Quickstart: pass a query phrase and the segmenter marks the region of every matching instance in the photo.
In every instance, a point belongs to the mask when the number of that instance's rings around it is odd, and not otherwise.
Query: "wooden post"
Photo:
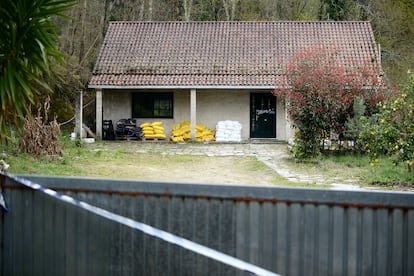
[[[80,139],[82,138],[82,126],[83,106],[83,101],[82,90],[79,90],[76,96],[75,107],[75,129],[76,137]]]
[[[79,98],[80,106],[79,113],[80,119],[79,132],[80,130],[80,135],[79,137],[81,141],[83,137],[82,138],[83,132],[83,92],[81,89],[79,92],[79,96],[80,100]]]

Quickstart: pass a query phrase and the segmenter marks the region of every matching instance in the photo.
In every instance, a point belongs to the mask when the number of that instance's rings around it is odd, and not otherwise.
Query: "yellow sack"
[[[149,127],[151,126],[151,123],[147,122],[143,123],[139,126],[142,128]]]
[[[151,126],[155,127],[153,126],[162,126],[162,122],[153,122],[152,121]]]
[[[191,130],[189,125],[187,125],[181,128],[181,130],[185,132],[190,132]]]
[[[166,135],[164,134],[154,134],[155,138],[166,138]]]
[[[160,126],[153,126],[154,131],[160,131],[164,132],[164,127]]]
[[[178,124],[182,126],[189,125],[190,125],[190,121],[188,120],[184,120],[186,121],[182,121]]]
[[[203,131],[206,127],[204,125],[200,124],[196,124],[196,130],[199,131]]]
[[[147,138],[156,138],[158,137],[154,134],[149,134],[145,135],[144,133],[144,137]]]
[[[174,142],[184,142],[184,140],[182,136],[178,136],[180,137],[171,137],[171,140]]]

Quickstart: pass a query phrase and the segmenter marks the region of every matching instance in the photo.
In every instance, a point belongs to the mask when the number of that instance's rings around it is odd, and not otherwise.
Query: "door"
[[[251,114],[250,119],[251,123],[250,128],[250,138],[276,138],[276,97],[272,93],[268,92],[269,93],[251,93],[250,101],[251,107]]]

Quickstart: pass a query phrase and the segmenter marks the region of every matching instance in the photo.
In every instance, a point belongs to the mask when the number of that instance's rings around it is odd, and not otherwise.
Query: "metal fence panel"
[[[31,180],[83,201],[175,234],[284,275],[414,275],[414,193],[332,191],[326,190],[272,187],[191,184],[106,180],[82,178],[43,177],[27,176]],[[52,198],[39,192],[26,189],[6,177],[5,196],[10,208],[10,213],[0,213],[1,275],[245,275],[243,272],[118,224]]]

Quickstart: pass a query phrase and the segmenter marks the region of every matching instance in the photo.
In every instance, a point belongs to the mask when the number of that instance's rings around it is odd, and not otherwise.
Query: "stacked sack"
[[[171,140],[171,141],[176,142],[182,142],[186,141],[191,140],[191,132],[190,121],[186,120],[188,121],[182,121],[176,125],[172,127]],[[215,141],[213,130],[208,128],[205,126],[201,124],[196,124],[196,141],[201,142]]]
[[[176,142],[183,142],[191,139],[190,121],[182,121],[172,127],[171,137],[171,141]]]
[[[214,132],[212,129],[208,128],[204,125],[200,124],[196,124],[196,135],[195,137],[197,142],[206,142],[215,141],[215,137]]]
[[[142,135],[143,133],[144,138],[155,139],[153,138],[161,139],[165,139],[166,137],[164,129],[162,125],[162,122],[145,122],[147,123],[142,123],[140,126],[142,130]]]
[[[241,134],[242,124],[237,121],[233,121],[228,120],[224,121],[219,121],[216,126],[216,141],[219,142],[241,142]]]

